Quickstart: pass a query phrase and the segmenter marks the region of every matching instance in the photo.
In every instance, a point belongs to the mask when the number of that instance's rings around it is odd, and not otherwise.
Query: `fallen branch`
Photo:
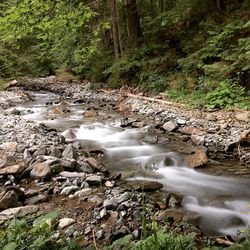
[[[226,246],[232,246],[234,243],[228,240],[223,239],[219,238],[216,238],[216,242],[221,245]]]
[[[128,97],[144,100],[152,102],[155,102],[167,105],[176,106],[183,107],[187,107],[183,104],[177,103],[172,102],[159,99],[150,97],[140,96],[142,95],[136,95],[127,93],[123,94]]]

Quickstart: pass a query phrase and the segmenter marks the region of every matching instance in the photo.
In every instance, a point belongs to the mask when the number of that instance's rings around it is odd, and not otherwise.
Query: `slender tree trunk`
[[[127,23],[127,30],[128,38],[132,40],[134,40],[140,36],[141,32],[140,27],[140,23],[139,16],[137,8],[136,0],[125,0],[126,9]]]
[[[118,7],[117,2],[115,2],[116,12],[117,28],[118,33],[119,47],[120,52],[123,57],[124,52],[123,54],[123,43],[122,39],[121,28],[119,24],[120,17],[119,15],[119,11]]]
[[[118,28],[116,12],[116,4],[115,0],[108,0],[109,10],[110,8],[111,13],[111,17],[112,31],[113,41],[115,57],[118,58],[119,56],[119,41]]]
[[[219,10],[221,9],[221,0],[216,0],[216,5]]]

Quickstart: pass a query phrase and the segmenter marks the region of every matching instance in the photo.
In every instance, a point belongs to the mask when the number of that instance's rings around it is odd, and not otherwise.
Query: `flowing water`
[[[58,129],[63,136],[70,141],[78,140],[83,147],[88,147],[101,150],[103,153],[103,162],[113,171],[121,172],[126,178],[134,180],[137,179],[156,180],[162,183],[165,191],[177,192],[185,196],[184,197],[182,204],[187,214],[195,214],[197,219],[197,223],[203,231],[209,235],[215,235],[222,234],[234,236],[243,228],[247,227],[250,223],[249,207],[250,201],[250,179],[241,176],[233,177],[227,175],[232,175],[237,172],[245,174],[248,173],[236,162],[216,162],[208,167],[203,172],[188,168],[185,164],[184,157],[178,149],[178,143],[170,141],[161,134],[161,140],[156,144],[149,144],[144,140],[150,133],[150,127],[136,128],[121,128],[119,121],[120,114],[114,113],[110,114],[110,111],[104,111],[97,117],[88,118],[84,117],[86,105],[82,104],[75,104],[73,100],[68,99],[60,101],[56,95],[50,94],[33,94],[34,101],[25,105],[15,108],[21,111],[25,119],[36,121]],[[58,113],[58,109],[67,109],[71,111],[63,114]]]

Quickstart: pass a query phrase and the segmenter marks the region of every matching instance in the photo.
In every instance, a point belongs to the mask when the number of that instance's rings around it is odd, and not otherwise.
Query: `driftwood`
[[[219,238],[216,238],[216,242],[219,244],[224,246],[228,246],[228,247],[233,245],[234,243],[228,240]]]
[[[184,104],[176,103],[168,101],[166,101],[164,100],[151,97],[149,97],[138,95],[126,93],[124,95],[128,97],[144,100],[152,102],[155,102],[160,103],[166,105],[170,105],[174,106],[185,107],[185,105]]]

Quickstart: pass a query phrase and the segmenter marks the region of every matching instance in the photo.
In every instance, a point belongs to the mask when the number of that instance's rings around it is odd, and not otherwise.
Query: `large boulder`
[[[19,206],[18,197],[18,196],[15,191],[11,190],[7,192],[6,192],[2,198],[0,200],[0,209],[5,209]]]

